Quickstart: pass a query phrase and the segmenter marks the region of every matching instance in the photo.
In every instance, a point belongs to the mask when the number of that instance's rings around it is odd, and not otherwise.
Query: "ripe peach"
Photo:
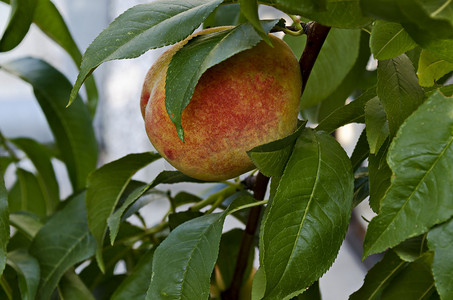
[[[286,136],[292,133],[296,127],[301,89],[301,74],[298,61],[287,44],[277,37],[270,35],[273,48],[262,41],[252,48],[239,53],[207,70],[202,76],[197,84],[190,102],[182,113],[181,120],[185,135],[185,143],[178,138],[176,130],[167,113],[165,105],[165,82],[167,69],[173,55],[193,36],[226,29],[229,27],[218,27],[201,31],[176,44],[161,55],[147,73],[143,86],[140,104],[147,134],[154,147],[174,167],[187,175],[202,180],[223,180],[235,177],[252,169],[254,166],[246,152],[254,147]]]

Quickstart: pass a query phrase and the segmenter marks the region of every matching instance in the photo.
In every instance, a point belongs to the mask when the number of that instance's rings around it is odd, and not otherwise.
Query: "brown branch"
[[[320,51],[323,44],[331,28],[315,22],[310,22],[305,24],[304,30],[307,35],[307,41],[302,55],[299,61],[300,68],[302,73],[302,92],[303,92],[307,83],[310,74]]]
[[[222,295],[222,299],[227,300],[238,300],[239,294],[250,253],[254,244],[255,233],[259,223],[261,214],[262,206],[251,207],[239,252],[234,275],[230,286]],[[307,42],[303,53],[299,61],[302,75],[302,93],[304,90],[309,76],[324,42],[329,32],[330,28],[315,22],[310,22],[304,25],[304,30],[307,35]],[[263,200],[265,195],[269,180],[270,179],[259,172],[254,181],[253,191],[255,200]]]
[[[253,248],[255,233],[259,223],[262,207],[263,206],[256,206],[251,208],[241,243],[234,274],[232,282],[230,286],[222,295],[222,299],[229,300],[235,300],[239,298],[239,294],[250,253]],[[260,173],[258,173],[253,187],[254,197],[257,201],[263,200],[267,189],[269,178]]]

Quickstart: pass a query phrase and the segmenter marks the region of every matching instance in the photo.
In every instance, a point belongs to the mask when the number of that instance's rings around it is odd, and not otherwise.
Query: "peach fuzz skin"
[[[230,179],[253,169],[254,165],[246,152],[256,146],[282,138],[292,133],[296,129],[301,89],[301,74],[298,61],[288,46],[279,38],[269,34],[274,48],[262,41],[252,48],[239,53],[207,70],[200,79],[189,104],[183,111],[181,119],[185,135],[185,143],[178,138],[176,130],[167,113],[165,105],[165,81],[167,69],[173,55],[193,36],[226,29],[230,27],[218,27],[204,30],[176,44],[161,55],[147,73],[141,95],[141,108],[147,134],[155,149],[174,167],[187,175],[201,180],[214,181]]]

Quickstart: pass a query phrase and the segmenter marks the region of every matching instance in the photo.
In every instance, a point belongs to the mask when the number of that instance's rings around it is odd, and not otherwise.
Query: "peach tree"
[[[29,83],[53,133],[54,143],[47,146],[30,137],[8,137],[0,132],[0,292],[3,299],[321,299],[318,280],[331,267],[345,238],[354,208],[365,200],[376,216],[369,220],[361,248],[363,259],[377,255],[381,258],[368,272],[360,289],[350,295],[350,299],[453,299],[453,88],[453,3],[448,0],[298,0],[157,0],[131,7],[100,33],[82,55],[60,13],[50,0],[0,0],[11,7],[10,19],[0,41],[0,52],[14,51],[33,23],[65,51],[80,69],[74,85],[50,62],[31,57],[1,63],[0,69]],[[162,79],[165,85],[165,108],[179,144],[187,137],[181,117],[188,106],[203,74],[262,43],[270,47],[276,46],[268,34],[276,34],[288,44],[297,58],[302,77],[286,86],[301,88],[298,125],[292,133],[279,139],[250,147],[246,152],[255,169],[232,180],[219,182],[190,177],[178,170],[166,170],[147,181],[136,180],[135,173],[163,157],[157,152],[134,153],[99,166],[98,149],[93,123],[99,96],[92,72],[106,61],[135,58],[150,50],[179,43],[200,28],[224,26],[230,26],[189,40],[175,52]],[[143,220],[139,210],[152,201],[169,201],[170,211],[151,224],[134,225],[130,220],[132,214]],[[351,123],[365,124],[352,153],[348,156],[337,140],[337,129]],[[59,160],[65,165],[73,193],[67,199],[61,199],[59,182],[55,174],[53,160]],[[189,189],[178,193],[165,190],[167,185],[183,183],[195,186],[208,183],[220,189],[203,198]],[[281,18],[260,20],[259,6],[272,6]],[[225,218],[235,218],[245,225],[230,231],[223,230]],[[125,271],[119,275],[114,270],[119,261],[124,263]],[[11,176],[12,185],[5,186],[5,176]],[[377,61],[377,68],[369,68],[369,62]],[[86,96],[78,95],[83,84]],[[133,105],[140,109],[139,99]]]

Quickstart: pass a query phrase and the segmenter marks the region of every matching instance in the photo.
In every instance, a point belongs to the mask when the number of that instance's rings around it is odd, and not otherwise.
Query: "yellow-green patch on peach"
[[[254,167],[246,152],[254,147],[286,136],[293,132],[296,126],[301,88],[301,77],[298,61],[288,46],[277,37],[270,35],[274,48],[262,41],[251,49],[239,53],[207,70],[200,79],[189,104],[182,113],[181,120],[185,135],[185,144],[178,138],[175,127],[168,116],[165,105],[165,77],[171,58],[187,40],[182,41],[165,52],[148,71],[143,87],[141,101],[141,108],[145,123],[146,131],[151,142],[158,152],[177,169],[192,177],[204,180],[222,180],[232,178],[250,170]],[[203,34],[227,28],[223,27],[205,30],[197,34]]]

